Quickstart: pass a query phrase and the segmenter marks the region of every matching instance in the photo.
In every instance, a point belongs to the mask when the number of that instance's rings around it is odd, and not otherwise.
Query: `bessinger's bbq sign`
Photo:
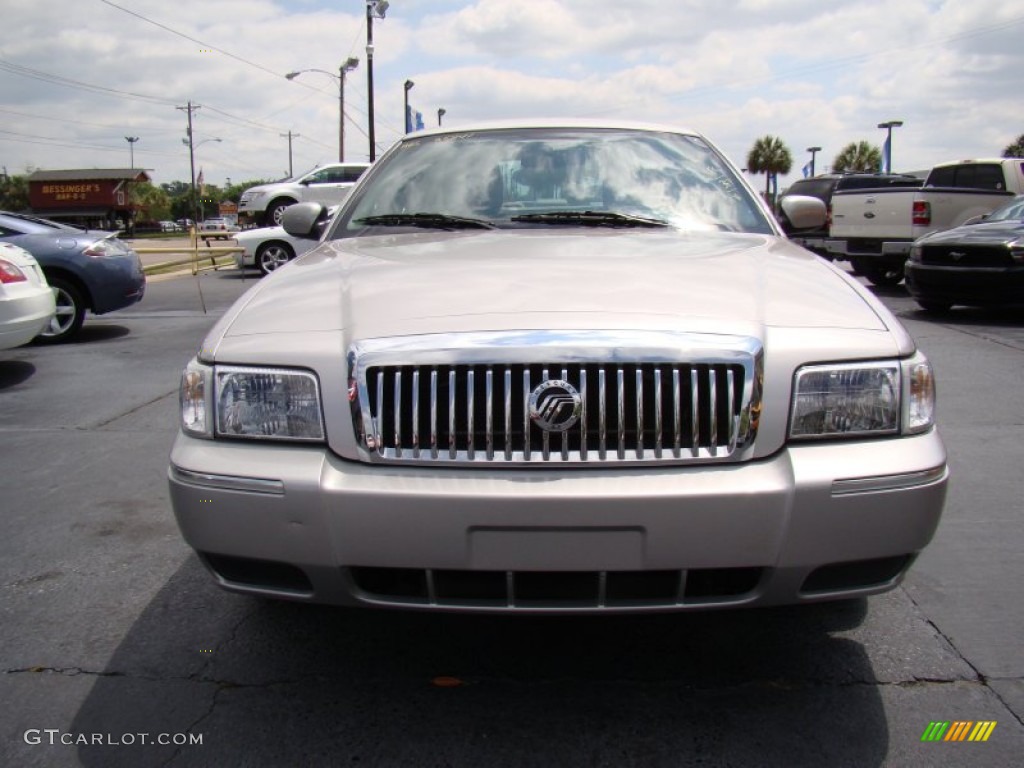
[[[38,183],[30,185],[30,205],[34,208],[41,208],[66,207],[68,203],[76,203],[82,205],[107,206],[115,204],[115,189],[120,182],[103,180],[94,182]]]

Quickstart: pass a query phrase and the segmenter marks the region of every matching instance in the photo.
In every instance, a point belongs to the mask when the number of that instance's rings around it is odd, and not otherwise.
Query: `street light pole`
[[[439,128],[442,124],[442,118],[446,113],[446,109],[442,108],[437,109],[438,124]]]
[[[903,121],[897,120],[892,120],[878,124],[878,129],[887,129],[887,137],[885,145],[885,173],[892,173],[892,146],[891,142],[892,136],[892,129],[895,127],[903,127]]]
[[[373,17],[384,19],[386,10],[389,6],[388,0],[366,0],[367,42],[366,48],[367,58],[368,118],[369,162],[375,162],[375,126],[374,103],[373,68]]]
[[[815,163],[816,153],[823,149],[819,146],[808,147],[806,151],[811,152],[811,166],[810,177],[815,177]]]
[[[139,137],[126,136],[125,139],[129,144],[130,150],[130,168],[134,170],[134,145],[139,139]]]
[[[412,122],[409,107],[409,91],[414,87],[415,83],[412,81],[407,79],[404,83],[404,115],[405,133],[411,132],[412,128]]]
[[[344,162],[344,122],[345,118],[344,107],[344,101],[345,79],[347,73],[355,69],[359,63],[359,59],[355,57],[349,57],[344,63],[339,66],[339,162]]]

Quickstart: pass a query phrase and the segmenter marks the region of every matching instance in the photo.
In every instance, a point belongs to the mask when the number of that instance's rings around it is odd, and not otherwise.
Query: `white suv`
[[[239,220],[246,223],[252,221],[263,226],[278,226],[284,209],[297,202],[315,202],[328,206],[336,205],[344,199],[351,188],[370,165],[366,163],[338,163],[323,166],[296,177],[279,182],[253,187],[242,193],[239,204]]]

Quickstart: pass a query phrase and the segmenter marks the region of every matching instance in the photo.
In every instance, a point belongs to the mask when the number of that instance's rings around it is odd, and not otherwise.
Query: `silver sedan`
[[[896,587],[937,528],[947,491],[946,451],[936,428],[932,368],[907,331],[873,294],[833,265],[788,242],[759,196],[715,146],[694,131],[627,123],[564,121],[471,126],[406,134],[373,166],[331,221],[318,247],[255,286],[217,323],[181,376],[180,427],[168,468],[172,502],[181,531],[220,585],[233,591],[309,602],[445,611],[619,613],[802,603],[875,594]],[[288,209],[283,225],[294,236],[318,239],[323,207],[307,202]],[[821,224],[826,214],[821,200],[792,197],[783,204],[795,227]]]

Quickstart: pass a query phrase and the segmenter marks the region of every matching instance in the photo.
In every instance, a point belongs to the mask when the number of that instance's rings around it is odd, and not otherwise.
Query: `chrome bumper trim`
[[[832,481],[831,493],[832,497],[878,492],[909,489],[928,485],[944,480],[948,472],[946,465],[923,471],[903,474]]]
[[[187,470],[172,465],[170,469],[171,478],[179,482],[200,487],[215,489],[274,495],[284,495],[285,491],[284,483],[279,480],[200,473]]]

